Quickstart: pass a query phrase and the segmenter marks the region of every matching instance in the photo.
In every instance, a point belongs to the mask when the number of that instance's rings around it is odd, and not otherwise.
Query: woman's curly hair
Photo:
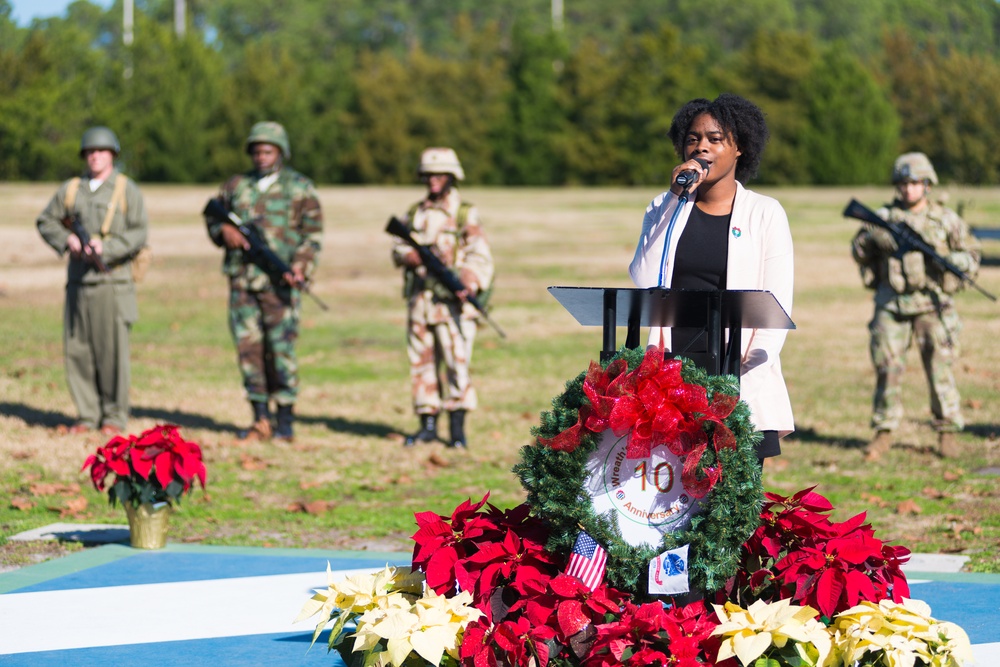
[[[763,152],[769,137],[769,133],[762,110],[752,102],[740,96],[729,93],[722,93],[713,102],[703,98],[693,99],[680,108],[673,118],[668,134],[678,155],[684,159],[684,141],[690,127],[695,118],[704,113],[708,113],[734,141],[741,154],[737,162],[735,173],[736,179],[744,184],[750,179],[756,176]]]

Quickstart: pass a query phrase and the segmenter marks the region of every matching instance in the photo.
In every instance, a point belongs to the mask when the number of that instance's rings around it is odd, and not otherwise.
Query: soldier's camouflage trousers
[[[872,428],[891,431],[898,427],[903,415],[903,406],[901,396],[901,382],[906,364],[906,354],[912,343],[916,343],[929,386],[931,412],[934,417],[934,428],[939,431],[957,431],[962,429],[964,424],[960,409],[960,398],[951,367],[959,352],[959,335],[961,324],[954,307],[944,307],[940,314],[936,312],[907,316],[899,316],[883,309],[877,309],[869,327],[871,338],[870,351],[877,378],[873,401]]]
[[[436,414],[441,411],[474,410],[477,406],[477,394],[470,384],[470,367],[473,347],[477,326],[475,320],[461,319],[461,330],[454,318],[434,325],[410,317],[407,341],[407,350],[410,363],[414,409],[417,414]],[[444,371],[444,384],[439,377],[440,369]]]
[[[269,288],[263,291],[250,291],[232,288],[230,292],[229,325],[237,349],[239,365],[248,399],[253,402],[266,402],[272,397],[278,405],[294,405],[298,388],[298,371],[294,345],[297,338],[300,312],[300,296],[297,290]]]

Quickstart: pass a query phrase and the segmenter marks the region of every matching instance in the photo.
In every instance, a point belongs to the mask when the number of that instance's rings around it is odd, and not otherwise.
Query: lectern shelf
[[[795,325],[770,291],[754,290],[692,290],[657,288],[566,287],[556,286],[547,289],[582,326],[603,326],[602,362],[617,352],[616,331],[617,326],[627,326],[626,347],[639,347],[639,327],[687,327],[704,329],[708,334],[708,351],[703,354],[690,354],[691,358],[709,373],[739,375],[742,329],[794,329]]]

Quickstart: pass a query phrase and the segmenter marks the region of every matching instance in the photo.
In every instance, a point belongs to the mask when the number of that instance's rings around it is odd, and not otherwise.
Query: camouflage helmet
[[[433,174],[451,174],[458,180],[464,180],[464,171],[454,150],[446,147],[426,148],[421,155],[418,171],[418,175]]]
[[[928,157],[923,152],[911,152],[900,155],[896,160],[893,167],[892,178],[893,185],[906,181],[926,181],[934,185],[938,185],[938,179],[935,171]]]
[[[263,121],[254,124],[245,143],[246,152],[250,153],[252,145],[258,143],[267,143],[278,147],[281,151],[282,155],[285,160],[289,159],[291,155],[290,146],[287,133],[283,126],[277,122],[269,121]]]
[[[120,144],[118,139],[114,132],[108,128],[103,126],[97,126],[86,129],[82,136],[80,147],[81,158],[86,150],[105,149],[112,151],[116,157],[120,152]]]

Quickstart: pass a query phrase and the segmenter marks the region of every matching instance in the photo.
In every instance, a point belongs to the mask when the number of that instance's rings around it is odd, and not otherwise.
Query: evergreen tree
[[[803,85],[803,94],[807,123],[800,137],[809,183],[824,185],[860,184],[886,181],[887,167],[894,160],[899,139],[899,120],[885,92],[863,66],[840,45],[829,45]]]
[[[514,26],[507,74],[510,84],[506,102],[508,109],[503,126],[497,133],[497,159],[504,184],[544,185],[563,182],[565,169],[562,148],[566,131],[566,117],[560,98],[559,77],[564,65],[566,54],[559,36],[551,32],[534,34],[524,21]]]

